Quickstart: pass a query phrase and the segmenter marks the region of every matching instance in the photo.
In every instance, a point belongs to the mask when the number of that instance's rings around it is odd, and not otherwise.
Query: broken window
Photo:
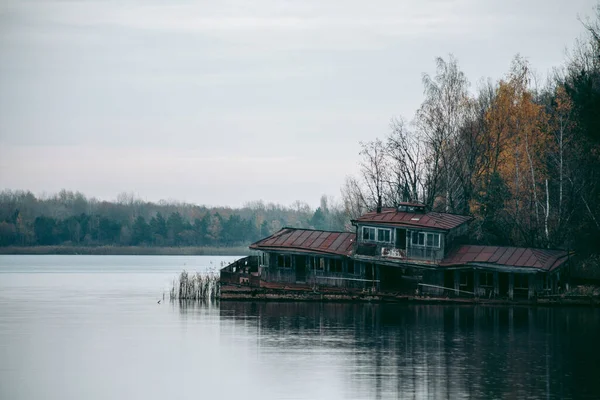
[[[469,282],[469,277],[467,272],[460,272],[460,286],[468,286]]]
[[[479,281],[480,286],[492,287],[493,285],[493,273],[491,272],[482,272],[479,277],[480,279],[480,283]]]
[[[524,274],[514,274],[514,288],[517,289],[528,289],[528,275]]]

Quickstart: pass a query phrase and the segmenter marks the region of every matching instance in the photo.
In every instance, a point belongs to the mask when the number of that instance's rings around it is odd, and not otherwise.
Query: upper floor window
[[[440,247],[440,233],[432,233],[420,232],[412,231],[412,239],[411,244],[417,246]]]
[[[375,237],[376,229],[371,227],[363,227],[363,240],[371,241],[375,241]]]
[[[388,243],[391,242],[391,229],[385,228],[363,227],[362,230],[363,234],[362,237],[364,241],[375,241]]]
[[[413,245],[424,246],[425,244],[425,233],[423,232],[419,232],[413,231],[412,234],[412,243]]]
[[[440,234],[436,233],[427,233],[426,238],[426,240],[427,246],[434,247],[440,247]]]
[[[377,231],[377,240],[380,242],[390,242],[391,240],[391,230],[389,229],[384,229],[378,228]]]

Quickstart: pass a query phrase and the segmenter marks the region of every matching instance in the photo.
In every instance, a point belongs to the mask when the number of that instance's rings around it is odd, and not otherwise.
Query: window
[[[411,241],[412,245],[419,246],[435,247],[438,248],[440,247],[440,234],[436,233],[432,233],[420,232],[412,231],[412,239]]]
[[[340,259],[330,259],[329,262],[329,271],[332,272],[342,272],[342,260]]]
[[[363,240],[372,241],[376,240],[375,239],[375,232],[376,232],[375,228],[369,227],[363,227]]]
[[[480,286],[491,287],[493,286],[493,273],[489,272],[481,272],[479,276],[480,282]]]
[[[550,276],[546,276],[543,280],[543,289],[546,290],[550,290],[551,288],[551,278]]]
[[[437,233],[427,233],[427,242],[426,240],[427,246],[434,247],[440,247],[440,235]]]
[[[424,246],[425,244],[425,233],[423,232],[419,232],[413,231],[412,234],[412,244],[415,245],[420,246]]]
[[[325,259],[321,257],[320,259],[319,257],[318,269],[320,270],[324,270],[325,268]]]
[[[469,282],[468,276],[467,272],[459,272],[460,276],[460,286],[468,286]]]
[[[391,230],[389,229],[384,229],[378,228],[377,231],[377,240],[380,242],[388,242],[388,244],[391,240]]]
[[[525,274],[514,274],[514,289],[528,289],[528,276]]]
[[[291,256],[289,255],[277,255],[277,267],[282,268],[291,268],[292,264]]]
[[[347,273],[349,274],[353,274],[355,273],[354,262],[353,260],[349,259],[347,261]]]
[[[386,228],[365,227],[362,227],[362,237],[363,241],[374,241],[386,243],[390,243],[392,239],[391,230],[392,229]]]

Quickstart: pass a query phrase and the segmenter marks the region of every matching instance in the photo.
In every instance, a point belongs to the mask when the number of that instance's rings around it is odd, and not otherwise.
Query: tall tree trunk
[[[536,230],[539,229],[540,224],[539,211],[539,207],[537,195],[537,190],[535,176],[535,171],[533,165],[532,158],[529,149],[529,136],[527,132],[525,132],[525,145],[526,153],[528,160],[530,168],[532,183],[531,181],[533,194],[535,208],[536,222]]]
[[[545,180],[546,194],[546,199],[545,220],[545,228],[546,242],[548,249],[550,245],[549,235],[548,222],[550,206],[549,197],[548,179]]]
[[[558,226],[560,230],[561,223],[563,196],[563,140],[564,126],[562,118],[560,118],[559,146],[559,158],[560,156],[559,165],[559,196],[558,219]]]

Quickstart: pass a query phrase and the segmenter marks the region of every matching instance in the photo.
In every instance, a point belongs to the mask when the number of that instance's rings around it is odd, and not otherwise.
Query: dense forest
[[[223,208],[210,208],[203,206],[162,202],[156,203],[142,201],[129,194],[122,194],[113,202],[89,199],[80,193],[63,190],[54,195],[40,198],[30,192],[6,190],[0,193],[0,246],[45,246],[54,245],[77,246],[207,246],[216,247],[246,245],[272,233],[285,226],[307,228],[340,230],[344,228],[345,214],[341,206],[334,205],[331,200],[323,196],[317,209],[313,210],[305,203],[298,201],[289,207],[255,201],[239,209]]]
[[[567,55],[563,66],[557,66],[543,85],[526,58],[517,55],[505,77],[498,81],[480,81],[474,90],[454,57],[438,58],[435,76],[423,75],[424,99],[410,123],[401,118],[393,119],[388,137],[362,143],[360,176],[348,178],[343,189],[343,196],[347,212],[353,217],[377,205],[394,206],[400,201],[421,201],[433,210],[471,215],[476,219],[471,225],[471,239],[473,243],[561,248],[575,250],[581,254],[600,251],[600,4],[593,19],[581,20],[583,35]]]

